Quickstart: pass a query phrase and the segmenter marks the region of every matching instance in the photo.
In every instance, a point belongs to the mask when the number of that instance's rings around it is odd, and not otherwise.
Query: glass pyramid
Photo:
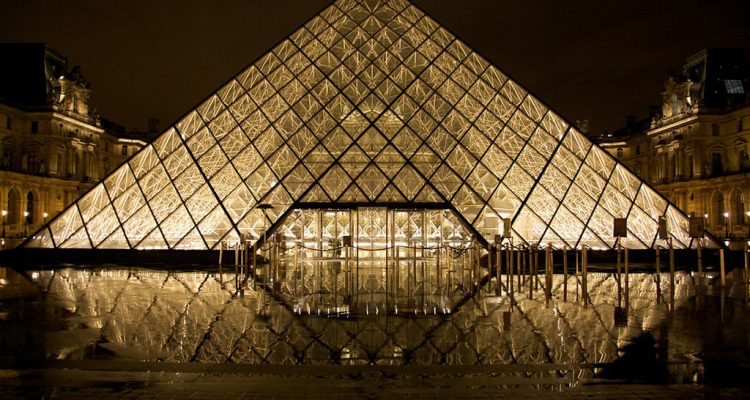
[[[255,240],[295,206],[308,202],[326,207],[381,204],[415,207],[427,203],[440,203],[453,210],[489,242],[502,230],[502,218],[511,218],[515,242],[575,247],[612,248],[614,217],[628,217],[629,233],[622,243],[628,248],[649,248],[655,246],[659,216],[666,217],[675,247],[692,247],[686,215],[488,61],[416,7],[404,0],[338,0],[267,52],[38,231],[24,246],[54,248],[215,249],[220,241]],[[707,244],[717,245],[707,234]]]

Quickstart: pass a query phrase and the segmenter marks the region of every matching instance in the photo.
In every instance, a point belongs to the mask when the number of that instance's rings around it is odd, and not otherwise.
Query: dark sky
[[[685,58],[705,47],[746,47],[750,46],[750,2],[743,0],[725,1],[669,0],[647,1],[555,0],[413,0],[420,7],[570,121],[589,118],[593,132],[621,128],[626,114],[645,116],[649,105],[658,104],[660,88],[670,70],[680,70]],[[68,56],[71,65],[80,65],[93,86],[93,100],[101,114],[129,128],[145,129],[148,117],[159,117],[162,129],[173,122],[256,58],[327,4],[328,0],[194,0],[166,1],[122,0],[54,0],[0,0],[0,42],[45,42]]]

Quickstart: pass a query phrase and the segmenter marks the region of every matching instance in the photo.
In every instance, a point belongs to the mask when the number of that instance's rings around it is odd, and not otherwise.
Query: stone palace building
[[[613,155],[623,162],[635,173],[650,183],[676,205],[688,213],[705,219],[706,227],[718,237],[733,240],[738,244],[750,239],[750,162],[748,155],[750,138],[750,102],[749,89],[750,67],[742,49],[708,48],[688,58],[681,72],[669,76],[663,88],[661,108],[652,108],[649,119],[638,121],[630,117],[624,129],[594,138]]]
[[[90,101],[90,84],[82,74],[79,67],[69,68],[66,56],[43,44],[0,44],[4,60],[0,65],[0,203],[2,210],[2,231],[3,245],[12,244],[22,237],[33,232],[75,200],[112,169],[145,145],[144,134],[129,134],[121,127],[98,116]]]

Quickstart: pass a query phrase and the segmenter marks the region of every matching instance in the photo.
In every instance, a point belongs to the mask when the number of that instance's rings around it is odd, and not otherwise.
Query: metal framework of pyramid
[[[429,203],[445,204],[489,242],[502,230],[502,218],[511,218],[514,238],[522,243],[577,247],[612,248],[617,240],[612,236],[614,217],[628,217],[628,236],[621,241],[628,248],[650,248],[656,244],[658,217],[666,217],[675,248],[695,246],[688,234],[687,216],[488,61],[416,7],[404,0],[338,0],[267,52],[76,201],[24,243],[29,248],[213,249],[222,241],[256,240],[288,211],[306,203],[332,207],[385,204],[415,207]],[[708,234],[706,244],[717,245]]]

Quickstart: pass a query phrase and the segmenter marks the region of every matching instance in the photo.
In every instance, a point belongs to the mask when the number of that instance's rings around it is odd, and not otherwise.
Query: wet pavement
[[[631,274],[628,296],[618,299],[616,278],[610,273],[591,273],[588,278],[590,304],[582,305],[580,285],[570,276],[565,289],[562,276],[554,276],[552,298],[547,305],[542,288],[515,294],[513,305],[506,292],[499,295],[489,286],[478,293],[453,292],[447,303],[458,305],[442,313],[423,305],[399,313],[348,314],[317,300],[311,308],[284,292],[273,295],[262,286],[235,276],[203,271],[167,271],[115,267],[79,269],[75,268],[18,272],[4,268],[0,293],[0,398],[515,398],[750,398],[746,376],[750,376],[747,293],[738,278],[730,275],[726,291],[710,286],[702,297],[691,274],[677,274],[673,305],[665,294],[657,300],[654,274]],[[669,293],[668,274],[659,281],[663,294]]]

